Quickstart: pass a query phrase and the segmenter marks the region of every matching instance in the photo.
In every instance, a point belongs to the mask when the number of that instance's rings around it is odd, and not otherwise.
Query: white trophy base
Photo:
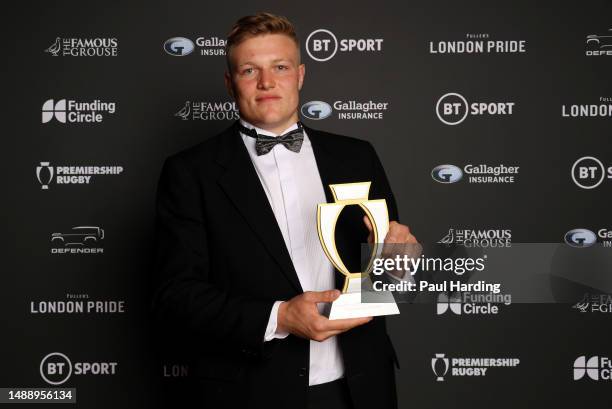
[[[394,315],[401,314],[391,292],[381,292],[367,291],[367,296],[364,295],[368,302],[362,303],[361,279],[351,279],[349,283],[349,292],[341,294],[339,298],[334,301],[329,309],[329,314],[327,315],[330,320],[352,318],[370,317],[377,316]]]

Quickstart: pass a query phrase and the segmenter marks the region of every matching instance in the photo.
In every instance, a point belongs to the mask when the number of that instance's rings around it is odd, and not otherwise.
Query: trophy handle
[[[367,190],[369,190],[369,183],[359,183],[357,187],[365,189],[365,196],[340,199],[336,196],[336,192],[332,189],[336,203],[329,203],[319,204],[317,208],[317,226],[319,238],[323,249],[327,257],[337,270],[339,271],[346,277],[342,292],[344,293],[357,291],[356,288],[361,279],[367,277],[371,271],[374,260],[382,251],[382,246],[379,242],[382,237],[383,240],[387,233],[389,224],[386,203],[385,199],[368,200],[367,195]],[[371,254],[365,272],[351,273],[343,262],[338,252],[335,241],[335,229],[338,217],[345,206],[353,204],[358,205],[364,211],[372,226],[374,238],[373,245],[373,250]],[[331,185],[335,187],[340,185]]]
[[[387,208],[385,199],[377,199],[375,200],[369,200],[359,203],[359,205],[365,213],[369,220],[374,234],[373,241],[373,248],[366,268],[363,274],[367,276],[372,270],[372,266],[375,258],[379,257],[383,249],[383,241],[387,234],[389,227],[388,209]]]

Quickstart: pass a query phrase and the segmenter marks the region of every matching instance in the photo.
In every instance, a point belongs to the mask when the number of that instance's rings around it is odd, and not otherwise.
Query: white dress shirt
[[[303,291],[323,291],[335,288],[334,271],[320,244],[317,229],[316,213],[318,204],[327,202],[310,140],[304,131],[304,139],[299,153],[292,152],[281,144],[276,145],[268,154],[257,156],[255,149],[255,139],[245,134],[241,135],[270,204],[283,237]],[[333,336],[322,342],[310,341],[309,386],[333,381],[344,376],[344,366],[337,338]],[[289,333],[277,331],[277,320],[278,308],[282,301],[277,301],[273,305],[265,335],[265,341],[287,337]],[[271,136],[278,136],[256,127],[241,119],[242,125],[248,128],[255,128],[258,133]],[[281,133],[283,134],[297,128],[296,123]]]

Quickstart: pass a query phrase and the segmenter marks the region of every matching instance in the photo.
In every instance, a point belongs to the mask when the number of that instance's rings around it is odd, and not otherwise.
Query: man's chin
[[[280,127],[289,127],[292,123],[291,118],[282,118],[278,116],[266,116],[250,120],[243,118],[254,125],[259,128],[268,130],[272,129],[276,129]]]

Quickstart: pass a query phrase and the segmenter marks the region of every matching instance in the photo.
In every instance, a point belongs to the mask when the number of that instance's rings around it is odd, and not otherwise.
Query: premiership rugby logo
[[[89,184],[93,182],[93,178],[102,175],[120,175],[124,169],[122,166],[51,166],[50,162],[40,162],[35,171],[36,178],[40,184],[42,190],[48,190],[50,186],[53,182],[58,185],[78,185]]]
[[[431,367],[436,381],[441,382],[450,377],[484,377],[490,374],[489,370],[497,371],[501,368],[516,368],[520,363],[520,359],[511,357],[505,358],[449,358],[443,353],[437,353],[431,360]]]

